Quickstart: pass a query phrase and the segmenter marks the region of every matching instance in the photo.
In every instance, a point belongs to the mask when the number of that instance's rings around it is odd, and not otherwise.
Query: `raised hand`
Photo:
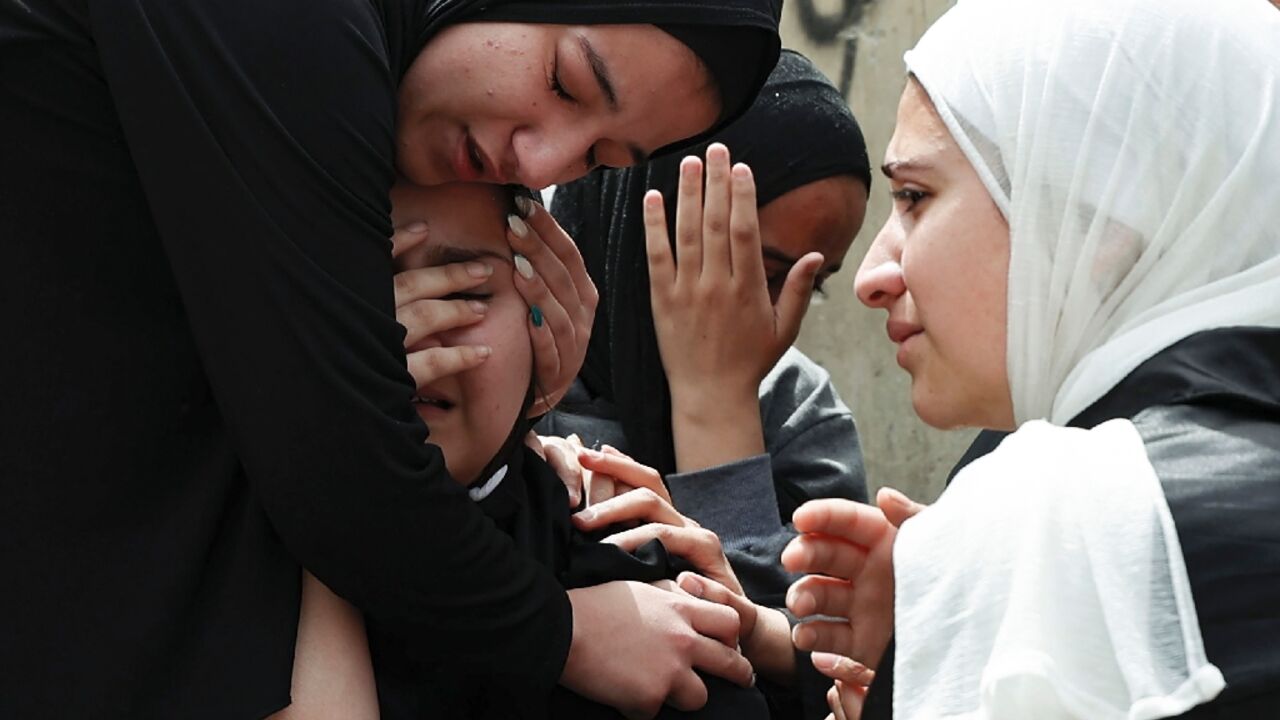
[[[809,252],[791,269],[776,306],[771,302],[762,257],[754,181],[749,167],[741,164],[731,167],[728,149],[717,143],[708,148],[705,196],[703,189],[703,164],[691,156],[681,162],[673,253],[661,194],[652,190],[643,201],[653,314],[659,347],[672,394],[674,436],[678,469],[688,471],[752,456],[764,451],[757,406],[759,383],[796,338],[823,256]]]

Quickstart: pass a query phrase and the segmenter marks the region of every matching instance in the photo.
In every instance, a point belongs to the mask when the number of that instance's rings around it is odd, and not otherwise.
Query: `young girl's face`
[[[469,260],[486,262],[494,272],[481,286],[448,299],[478,299],[489,305],[484,317],[479,323],[423,338],[410,352],[431,347],[463,345],[486,345],[493,349],[490,357],[476,369],[440,379],[418,390],[414,405],[430,431],[430,441],[441,447],[450,473],[461,483],[470,484],[497,453],[523,411],[523,404],[531,381],[532,353],[527,323],[528,308],[513,286],[512,252],[506,239],[507,204],[502,189],[492,185],[453,184],[424,188],[401,184],[392,189],[393,219],[397,226],[418,220],[428,223],[428,241],[401,254],[395,261],[397,271]]]

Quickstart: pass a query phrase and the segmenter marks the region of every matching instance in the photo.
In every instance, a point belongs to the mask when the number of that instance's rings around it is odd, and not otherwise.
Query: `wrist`
[[[677,398],[673,396],[672,415],[673,442],[678,473],[687,473],[727,464],[764,453],[763,432],[758,398],[754,392],[720,393],[717,397]]]
[[[794,683],[795,663],[795,653],[791,640],[790,624],[785,615],[777,609],[756,605],[757,619],[749,635],[741,639],[742,652],[759,674],[776,683],[790,687]]]

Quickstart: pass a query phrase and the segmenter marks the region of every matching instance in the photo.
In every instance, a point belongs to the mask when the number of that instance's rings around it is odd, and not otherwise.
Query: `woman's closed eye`
[[[563,83],[560,70],[559,51],[554,56],[551,69],[548,78],[548,88],[560,99],[572,103],[577,103],[577,99],[568,90]]]

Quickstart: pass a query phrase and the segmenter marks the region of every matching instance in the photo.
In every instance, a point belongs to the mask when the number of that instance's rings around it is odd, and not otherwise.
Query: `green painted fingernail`
[[[532,322],[535,327],[541,327],[543,324],[544,318],[541,310],[537,305],[531,306],[530,314]]]

